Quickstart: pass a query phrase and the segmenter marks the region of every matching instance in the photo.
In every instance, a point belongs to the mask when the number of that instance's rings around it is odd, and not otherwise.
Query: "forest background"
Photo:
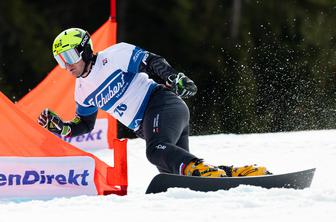
[[[189,106],[191,114],[191,135],[221,133],[256,133],[336,128],[336,1],[332,0],[206,0],[117,0],[118,42],[127,42],[162,56],[178,71],[183,72],[197,84],[199,90],[196,96],[186,101]],[[14,102],[19,100],[45,78],[48,73],[56,64],[51,51],[52,41],[59,32],[70,27],[79,27],[94,33],[110,16],[110,0],[104,0],[29,0],[0,0],[0,90]]]

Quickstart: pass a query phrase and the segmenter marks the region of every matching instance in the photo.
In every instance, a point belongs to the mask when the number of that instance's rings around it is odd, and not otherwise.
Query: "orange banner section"
[[[67,71],[62,69],[57,65],[39,85],[21,99],[16,105],[29,116],[36,121],[41,111],[45,108],[49,108],[57,113],[65,120],[70,120],[74,117],[75,111],[74,90],[75,80]],[[93,42],[94,49],[96,52],[104,49],[116,43],[116,36],[117,24],[110,19],[102,25],[91,37]],[[109,144],[112,148],[114,138],[117,138],[117,124],[116,120],[106,113],[100,110],[98,113],[98,118],[106,118],[109,120],[108,129]],[[50,50],[50,56],[52,56],[52,52]],[[86,27],[78,27],[82,29]]]
[[[94,159],[95,163],[95,172],[94,179],[98,194],[108,194],[113,193],[122,195],[126,194],[127,184],[127,179],[119,178],[124,176],[120,174],[120,166],[122,166],[118,159],[124,159],[126,146],[121,150],[123,158],[115,151],[115,160],[118,160],[113,164],[119,167],[111,167],[93,155],[85,152],[61,140],[40,126],[33,120],[20,110],[5,96],[0,91],[0,104],[1,108],[0,113],[1,132],[0,137],[0,156],[32,157],[54,157],[77,156],[88,156]]]

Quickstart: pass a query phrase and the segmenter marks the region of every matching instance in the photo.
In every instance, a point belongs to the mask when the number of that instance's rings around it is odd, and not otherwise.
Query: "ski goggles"
[[[66,65],[67,64],[71,65],[76,63],[80,61],[82,59],[81,52],[80,54],[76,48],[72,49],[70,49],[59,54],[54,56],[54,57],[60,66],[61,68],[65,69]]]

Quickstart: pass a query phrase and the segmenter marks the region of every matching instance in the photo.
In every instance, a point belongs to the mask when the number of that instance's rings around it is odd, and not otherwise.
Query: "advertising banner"
[[[18,197],[22,198],[39,197],[43,198],[60,196],[64,197],[68,196],[85,195],[97,195],[97,192],[94,181],[94,177],[95,163],[93,158],[86,156],[70,156],[68,157],[0,157],[0,198],[13,198]]]
[[[63,140],[85,151],[89,152],[94,151],[98,149],[105,149],[109,147],[108,140],[108,119],[104,118],[106,119],[97,119],[95,125],[94,129],[89,133],[74,137],[62,137]]]

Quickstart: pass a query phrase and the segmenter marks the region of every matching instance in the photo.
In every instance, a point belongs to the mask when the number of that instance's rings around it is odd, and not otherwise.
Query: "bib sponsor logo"
[[[90,97],[89,95],[88,101],[89,105],[95,106],[101,109],[106,110],[108,109],[123,95],[127,88],[129,84],[124,78],[125,76],[121,70],[112,80],[106,83],[106,85],[102,85],[99,87],[103,87],[97,93],[93,93]]]
[[[112,84],[107,86],[100,94],[96,96],[96,103],[100,109],[101,108],[104,107],[112,98],[118,95],[125,83],[123,76],[124,75],[120,75],[121,78],[118,78],[116,82]]]

